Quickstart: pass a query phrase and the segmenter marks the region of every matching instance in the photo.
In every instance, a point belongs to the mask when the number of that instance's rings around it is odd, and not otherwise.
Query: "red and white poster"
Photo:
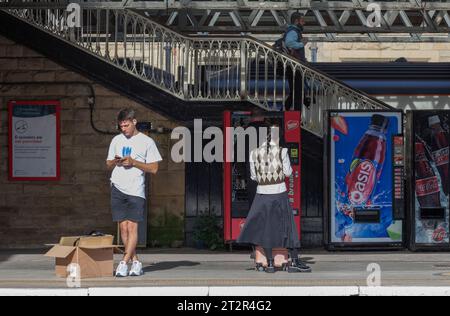
[[[59,101],[12,101],[8,103],[9,115],[9,177],[10,181],[58,181],[60,178],[60,112],[61,110]]]

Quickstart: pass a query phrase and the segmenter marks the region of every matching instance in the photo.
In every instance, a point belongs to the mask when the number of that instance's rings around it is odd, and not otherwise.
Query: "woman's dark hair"
[[[132,121],[136,119],[136,113],[133,109],[129,108],[127,108],[120,111],[117,118],[118,123],[129,120]]]
[[[269,155],[270,151],[270,147],[272,139],[271,134],[272,134],[271,127],[268,128],[267,141],[266,139],[267,145],[267,155]]]
[[[278,127],[279,129],[279,124],[276,119],[270,118],[268,118],[264,120],[264,125],[267,129],[267,137],[266,141],[267,149],[267,153],[268,155],[270,151],[270,147],[272,140],[272,128],[274,127]]]

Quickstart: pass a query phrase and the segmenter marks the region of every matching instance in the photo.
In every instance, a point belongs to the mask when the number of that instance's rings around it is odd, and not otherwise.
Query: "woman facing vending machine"
[[[286,179],[290,204],[293,210],[294,219],[297,227],[298,235],[301,236],[300,222],[301,212],[301,113],[296,111],[288,111],[284,112],[269,112],[256,116],[251,112],[224,112],[224,129],[226,132],[225,140],[224,185],[224,236],[225,242],[231,245],[235,243],[245,224],[252,203],[256,193],[256,186],[255,182],[250,180],[249,158],[250,148],[250,144],[247,142],[244,149],[245,157],[244,161],[240,161],[238,155],[238,150],[231,150],[236,148],[238,135],[244,135],[248,127],[254,126],[258,121],[262,121],[270,117],[273,120],[277,120],[280,127],[280,137],[288,151],[293,171],[292,176]]]

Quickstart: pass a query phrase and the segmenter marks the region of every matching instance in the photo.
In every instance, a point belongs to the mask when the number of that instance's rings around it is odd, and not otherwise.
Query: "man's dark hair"
[[[118,115],[117,121],[120,123],[121,122],[130,120],[131,121],[136,119],[136,113],[133,109],[129,108],[128,108],[121,110]]]
[[[305,16],[304,14],[297,12],[296,12],[292,14],[291,19],[291,24],[294,24],[296,20],[304,18]]]

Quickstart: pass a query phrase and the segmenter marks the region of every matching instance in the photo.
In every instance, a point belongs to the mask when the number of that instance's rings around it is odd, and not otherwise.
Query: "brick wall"
[[[95,125],[102,130],[114,131],[116,114],[123,106],[130,106],[136,109],[141,121],[152,121],[156,127],[174,128],[177,124],[126,98],[121,96],[90,80],[59,65],[27,48],[0,37],[0,137],[1,157],[0,180],[0,248],[20,248],[41,247],[45,244],[56,242],[61,235],[79,235],[95,229],[115,234],[116,228],[111,219],[109,197],[109,175],[105,168],[105,160],[109,143],[113,136],[107,136],[94,132],[90,124],[90,113],[88,101],[93,89],[96,97]],[[57,183],[34,182],[14,183],[8,181],[8,150],[7,101],[12,100],[38,100],[56,99],[62,102],[62,180]],[[154,245],[167,244],[182,237],[185,193],[184,180],[184,165],[176,164],[169,160],[171,142],[170,135],[151,135],[156,141],[164,159],[158,175],[151,178],[150,194],[149,243]]]

